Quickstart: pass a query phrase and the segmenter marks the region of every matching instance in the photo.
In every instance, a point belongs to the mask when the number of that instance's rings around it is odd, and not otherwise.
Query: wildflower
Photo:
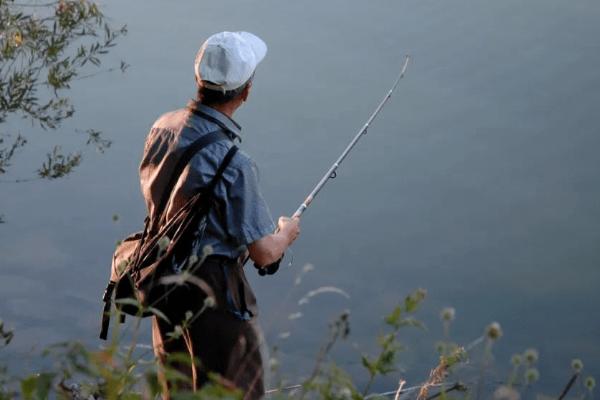
[[[120,276],[123,274],[126,269],[128,265],[128,260],[121,260],[118,264],[116,269],[117,269],[116,273]]]
[[[571,363],[571,366],[575,373],[579,373],[582,371],[583,367],[583,362],[579,359],[573,359]]]
[[[516,367],[522,364],[522,358],[520,354],[514,354],[511,358],[511,364],[515,367]]]
[[[278,335],[279,338],[282,339],[286,339],[290,337],[291,335],[292,334],[288,331],[289,332],[283,332]]]
[[[497,322],[493,322],[487,326],[485,334],[489,339],[494,341],[495,340],[499,339],[502,335],[503,333],[500,324]]]
[[[173,339],[177,339],[181,337],[183,334],[183,328],[179,325],[177,325],[173,328],[175,329],[171,332],[167,333],[167,336]]]
[[[445,343],[440,341],[435,344],[435,348],[437,352],[441,354],[444,353],[445,353],[446,345]]]
[[[213,247],[210,245],[205,245],[203,248],[203,256],[205,257],[210,255],[213,254]]]
[[[535,368],[530,368],[526,370],[525,374],[525,378],[528,384],[532,384],[534,383],[538,380],[540,375],[538,370]]]
[[[293,320],[301,318],[304,315],[300,312],[296,312],[296,313],[289,314],[288,317],[289,320]]]
[[[459,363],[463,362],[467,360],[467,354],[464,348],[463,347],[459,347],[455,349],[454,349],[451,354],[446,357],[442,358],[447,366],[449,368]]]
[[[185,320],[188,321],[192,319],[193,315],[192,311],[189,310],[185,312]]]
[[[440,316],[440,318],[444,321],[453,321],[455,317],[455,309],[452,307],[446,307],[441,311]]]
[[[584,382],[585,387],[590,391],[593,391],[594,387],[595,389],[596,382],[594,377],[590,376],[586,378]]]
[[[169,245],[171,241],[169,240],[171,239],[166,236],[164,236],[160,238],[157,243],[158,245],[160,253],[161,252],[165,251]]]
[[[279,365],[279,361],[275,358],[273,357],[269,359],[269,365],[271,370],[272,370],[276,369]]]
[[[315,269],[314,265],[310,264],[306,264],[302,269],[302,272],[305,273],[306,273]]]
[[[213,308],[216,306],[216,302],[214,298],[215,297],[209,296],[205,298],[204,303],[204,307],[209,308]]]
[[[22,44],[23,40],[23,37],[21,33],[19,32],[15,32],[13,39],[15,48],[16,47],[18,47]]]
[[[339,398],[342,399],[346,400],[346,399],[350,400],[354,397],[352,397],[352,392],[348,387],[344,387],[339,390]]]
[[[500,385],[496,390],[493,395],[493,399],[496,400],[519,400],[520,398],[519,392],[518,392],[514,389],[510,387],[505,385]]]
[[[533,348],[532,348],[525,350],[525,351],[523,355],[526,361],[529,365],[533,365],[537,362],[539,358],[539,354],[537,350]]]
[[[191,255],[188,260],[189,266],[190,268],[194,266],[198,261],[198,257],[195,255]]]

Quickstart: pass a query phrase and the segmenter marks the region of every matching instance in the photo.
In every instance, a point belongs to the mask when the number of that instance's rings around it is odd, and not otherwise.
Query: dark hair
[[[252,81],[250,78],[246,83],[239,87],[235,89],[229,90],[224,92],[217,90],[209,89],[203,86],[199,86],[197,92],[197,96],[196,100],[200,103],[208,106],[213,105],[217,105],[226,103],[234,99],[240,95]]]

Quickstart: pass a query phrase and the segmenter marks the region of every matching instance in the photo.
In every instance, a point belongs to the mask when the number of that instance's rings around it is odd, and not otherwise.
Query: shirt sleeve
[[[237,245],[248,245],[257,240],[274,232],[275,226],[269,209],[259,189],[258,182],[258,172],[255,163],[250,160],[246,160],[240,167],[238,176],[233,182],[228,194],[228,200],[226,204],[227,209],[225,213],[227,221],[227,227],[228,233],[235,241]]]

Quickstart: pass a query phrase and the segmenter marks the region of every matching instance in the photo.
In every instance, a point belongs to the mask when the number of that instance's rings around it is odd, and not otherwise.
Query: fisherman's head
[[[244,102],[248,97],[256,68],[265,56],[267,51],[267,46],[259,37],[247,32],[222,32],[210,36],[202,45],[197,54],[195,61],[195,76],[198,87],[197,99],[200,103],[210,106],[217,106],[232,102]]]

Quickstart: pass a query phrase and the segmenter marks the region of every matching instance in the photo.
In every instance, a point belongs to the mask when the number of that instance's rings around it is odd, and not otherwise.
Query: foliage
[[[64,94],[76,80],[87,78],[96,74],[103,58],[127,30],[124,26],[115,30],[106,22],[98,4],[89,0],[61,0],[43,4],[36,3],[24,4],[6,0],[0,0],[0,124],[4,123],[12,116],[25,118],[45,129],[57,129],[64,120],[73,116],[75,109],[70,100]],[[81,152],[64,154],[58,144],[47,155],[47,159],[37,171],[38,178],[55,179],[70,173],[81,162]],[[5,174],[19,151],[30,141],[25,134],[0,131],[0,175]],[[87,130],[88,137],[87,144],[92,145],[101,151],[110,146],[110,141],[102,138],[99,130]],[[128,65],[121,61],[120,69],[124,71]]]
[[[424,328],[423,324],[411,316],[404,316],[407,314],[412,314],[416,311],[426,295],[426,290],[420,289],[405,298],[403,304],[397,305],[391,313],[385,317],[385,323],[392,328],[392,331],[379,337],[378,342],[380,348],[380,352],[376,357],[372,358],[366,355],[361,356],[362,364],[368,372],[369,376],[369,380],[363,392],[366,395],[377,375],[386,375],[395,371],[396,359],[397,354],[402,348],[399,344],[397,337],[401,328],[406,327],[415,327]]]
[[[455,316],[442,312],[441,319],[444,326],[444,341],[435,345],[440,353],[439,362],[424,381],[410,387],[404,387],[405,382],[401,379],[398,389],[383,393],[374,393],[369,390],[375,378],[396,371],[399,353],[402,349],[398,339],[403,328],[424,327],[413,317],[425,297],[425,291],[418,289],[397,306],[383,319],[388,331],[378,337],[378,354],[360,356],[369,381],[362,391],[357,388],[358,376],[352,376],[331,359],[331,351],[336,343],[347,338],[350,333],[349,312],[344,312],[330,324],[329,335],[317,355],[312,373],[302,384],[288,388],[280,386],[269,397],[277,399],[290,399],[358,400],[392,398],[399,399],[400,395],[419,400],[439,399],[477,399],[482,398],[507,399],[534,398],[532,391],[541,376],[536,367],[540,355],[533,347],[511,357],[512,368],[506,380],[489,385],[483,390],[479,390],[483,385],[482,377],[475,379],[461,371],[461,366],[475,363],[471,353],[480,344],[485,344],[484,356],[492,349],[490,343],[499,338],[500,325],[494,322],[484,330],[484,334],[468,345],[464,347],[450,341],[449,327]],[[217,375],[211,375],[211,382],[196,393],[184,388],[190,379],[176,370],[168,367],[159,370],[147,351],[136,351],[135,334],[131,345],[123,347],[120,343],[121,333],[117,328],[108,347],[93,351],[77,342],[63,343],[49,347],[43,355],[54,362],[53,368],[21,378],[10,377],[5,367],[0,368],[0,400],[18,397],[25,399],[68,398],[77,399],[154,399],[161,393],[160,372],[175,389],[170,393],[174,399],[241,399],[243,393],[231,387]],[[595,386],[595,378],[581,376],[584,366],[582,360],[574,359],[571,364],[573,374],[560,395],[546,396],[537,394],[538,398],[562,398],[568,395],[591,400]],[[196,315],[188,314],[183,322],[174,329],[173,337],[184,335],[189,324],[211,304],[207,304]],[[0,335],[8,345],[12,334],[0,321]],[[180,362],[193,363],[188,354],[173,354],[172,359]],[[478,369],[482,374],[488,367],[489,358],[484,357]]]

